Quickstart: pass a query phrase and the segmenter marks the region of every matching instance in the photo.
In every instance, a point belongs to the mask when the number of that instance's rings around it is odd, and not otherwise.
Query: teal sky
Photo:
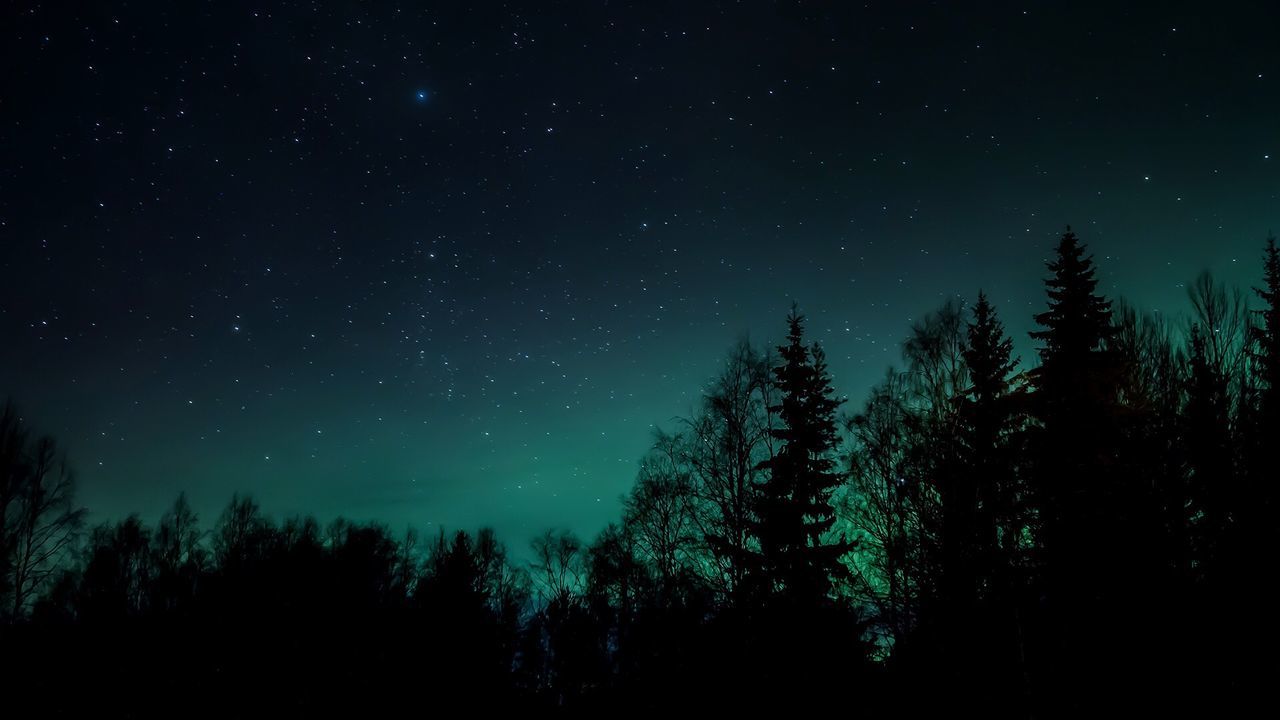
[[[904,9],[893,3],[827,11],[782,5],[659,8],[603,5],[534,18],[509,8],[395,13],[381,8],[251,14],[220,6],[189,20],[100,7],[78,18],[35,12],[4,31],[13,57],[0,139],[7,155],[0,181],[0,388],[68,449],[93,518],[156,517],[184,489],[209,524],[234,492],[252,493],[270,513],[383,520],[393,527],[494,527],[514,547],[551,525],[590,535],[615,516],[654,431],[691,412],[724,352],[741,335],[772,344],[794,299],[827,349],[837,386],[856,406],[891,363],[912,320],[950,297],[989,293],[1028,361],[1030,318],[1043,307],[1043,262],[1069,223],[1097,256],[1104,291],[1165,314],[1186,312],[1186,286],[1203,268],[1242,288],[1258,280],[1263,239],[1280,221],[1280,66],[1269,31],[1277,18],[1263,5],[1202,16],[1194,6],[1130,9],[1056,2],[1030,7]]]

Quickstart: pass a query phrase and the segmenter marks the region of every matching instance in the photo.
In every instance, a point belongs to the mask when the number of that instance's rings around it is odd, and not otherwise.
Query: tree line
[[[1048,717],[1117,711],[1219,712],[1260,700],[1276,675],[1277,616],[1269,590],[1277,555],[1275,513],[1280,424],[1280,253],[1268,238],[1253,296],[1203,274],[1191,285],[1185,321],[1143,312],[1099,293],[1094,259],[1068,227],[1047,267],[1045,310],[1035,316],[1036,359],[1020,360],[991,300],[980,292],[970,305],[951,300],[910,327],[899,368],[890,369],[859,409],[843,408],[820,345],[806,340],[804,318],[794,308],[778,348],[735,343],[692,415],[656,437],[618,518],[589,542],[559,530],[535,538],[529,562],[515,562],[492,531],[395,535],[381,524],[269,518],[249,497],[236,496],[207,530],[182,495],[153,527],[133,516],[87,529],[74,497],[74,476],[51,438],[35,438],[11,404],[0,417],[0,702],[68,711],[89,705],[131,715],[453,706],[638,710],[676,707],[728,711],[844,707],[875,714],[978,711],[1002,717]]]

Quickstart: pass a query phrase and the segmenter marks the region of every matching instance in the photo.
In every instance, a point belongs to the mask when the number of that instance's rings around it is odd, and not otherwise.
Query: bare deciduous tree
[[[74,475],[52,439],[46,437],[36,441],[28,453],[18,461],[21,467],[16,474],[16,485],[5,509],[5,526],[8,539],[11,602],[8,609],[16,616],[23,615],[39,592],[58,570],[64,555],[72,549],[82,527],[85,511],[74,504]]]
[[[531,564],[533,581],[539,592],[543,601],[548,603],[562,601],[580,593],[584,581],[583,544],[578,537],[567,531],[547,530],[531,542],[534,558]]]
[[[1228,288],[1207,272],[1202,272],[1188,290],[1193,313],[1191,322],[1201,328],[1205,358],[1213,372],[1227,381],[1231,402],[1238,402],[1249,350],[1251,319],[1247,296],[1238,288]]]
[[[688,473],[682,467],[677,448],[672,442],[660,442],[643,461],[636,484],[624,502],[624,522],[634,540],[636,554],[654,570],[660,594],[670,595],[680,576],[694,563],[693,555],[698,539],[693,513],[694,498]]]
[[[755,348],[744,338],[732,348],[721,372],[710,384],[698,414],[686,421],[686,433],[678,438],[659,438],[658,446],[677,447],[681,461],[687,467],[692,491],[697,501],[693,517],[706,543],[705,579],[732,604],[736,602],[749,572],[754,543],[751,533],[753,514],[753,495],[760,482],[766,461],[774,455],[774,442],[770,430],[774,424],[769,408],[773,405],[769,355]]]

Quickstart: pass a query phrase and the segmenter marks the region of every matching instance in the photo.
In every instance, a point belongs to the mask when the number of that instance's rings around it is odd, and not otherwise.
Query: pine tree
[[[827,536],[836,518],[830,502],[833,491],[843,481],[832,456],[836,440],[836,412],[843,400],[835,398],[822,349],[815,343],[811,346],[804,343],[804,319],[794,308],[788,318],[789,330],[786,343],[778,347],[782,363],[774,369],[774,381],[781,400],[770,408],[781,422],[771,433],[781,446],[777,453],[765,463],[770,473],[758,492],[755,532],[759,542],[761,564],[772,591],[799,605],[820,605],[831,590],[831,579],[841,569],[840,559],[849,549],[846,542],[828,542]]]
[[[994,573],[998,564],[1008,564],[1008,556],[1017,545],[1020,530],[1015,515],[1015,495],[1010,459],[1005,452],[1006,438],[1017,410],[1009,376],[1017,369],[1018,360],[1012,356],[1013,345],[989,300],[980,292],[973,311],[974,321],[968,325],[968,336],[964,354],[970,381],[963,407],[966,464],[976,479],[974,489],[979,510],[974,540],[981,574]]]
[[[1005,335],[1003,324],[999,319],[995,309],[983,292],[979,292],[973,312],[974,320],[968,326],[968,341],[964,354],[972,388],[969,394],[974,407],[993,411],[997,401],[1007,393],[1009,386],[1009,376],[1016,369],[1018,361],[1012,355],[1012,339]]]
[[[1272,432],[1280,428],[1280,251],[1277,247],[1276,238],[1272,236],[1268,238],[1264,258],[1264,287],[1255,288],[1255,293],[1264,301],[1264,307],[1256,311],[1259,318],[1255,331],[1255,358],[1258,378],[1261,382],[1259,401],[1263,424]]]
[[[969,382],[960,403],[960,471],[956,479],[963,483],[965,506],[960,517],[968,522],[960,539],[966,542],[959,588],[965,593],[958,607],[949,608],[947,631],[952,650],[946,661],[954,671],[955,689],[981,689],[996,693],[1016,686],[1026,690],[1024,632],[1017,605],[1018,555],[1022,549],[1022,517],[1015,457],[1016,430],[1024,394],[1013,385],[1012,376],[1018,366],[1012,343],[987,296],[980,292],[969,324],[963,354]]]
[[[1054,442],[1053,453],[1066,452],[1071,464],[1108,462],[1103,455],[1109,449],[1105,436],[1112,432],[1119,380],[1118,361],[1106,346],[1115,336],[1110,301],[1098,294],[1094,263],[1075,234],[1068,227],[1058,246],[1056,259],[1047,265],[1053,275],[1045,281],[1049,302],[1048,310],[1035,316],[1035,321],[1045,329],[1029,333],[1031,337],[1044,343],[1040,349],[1041,366],[1034,375],[1040,417],[1046,432]]]
[[[1231,502],[1233,521],[1227,537],[1224,552],[1235,565],[1228,572],[1234,592],[1243,598],[1248,609],[1241,614],[1256,624],[1266,626],[1265,634],[1271,639],[1280,637],[1280,624],[1262,599],[1269,596],[1264,586],[1266,574],[1260,570],[1273,563],[1280,547],[1274,528],[1277,499],[1276,487],[1280,472],[1275,444],[1280,434],[1280,250],[1273,236],[1268,238],[1263,260],[1263,285],[1253,289],[1264,305],[1255,311],[1251,357],[1251,385],[1254,396],[1240,408],[1244,415],[1240,420],[1245,438],[1243,479]]]
[[[1050,641],[1053,666],[1044,671],[1056,687],[1049,692],[1063,700],[1079,683],[1094,683],[1120,674],[1121,652],[1098,658],[1088,637],[1136,637],[1151,600],[1150,512],[1140,477],[1126,471],[1130,457],[1124,441],[1125,411],[1120,402],[1121,379],[1125,376],[1121,355],[1111,345],[1116,335],[1109,301],[1098,293],[1095,266],[1076,236],[1068,229],[1061,239],[1046,282],[1050,308],[1034,318],[1044,329],[1030,335],[1041,342],[1041,365],[1034,374],[1032,405],[1039,426],[1032,436],[1029,487],[1036,526],[1038,576],[1047,626],[1054,629]]]
[[[1041,538],[1050,562],[1069,563],[1067,542],[1080,545],[1089,516],[1101,510],[1102,470],[1115,462],[1113,448],[1115,404],[1118,370],[1104,347],[1113,336],[1110,302],[1096,293],[1097,283],[1093,261],[1069,227],[1059,242],[1056,259],[1047,264],[1052,276],[1045,281],[1050,308],[1034,318],[1045,329],[1031,332],[1031,337],[1044,343],[1040,349],[1041,365],[1035,374],[1035,404],[1042,428],[1036,461],[1038,465],[1036,491]]]
[[[1072,363],[1077,363],[1092,353],[1096,353],[1113,334],[1111,323],[1111,302],[1096,293],[1097,283],[1092,256],[1084,256],[1085,249],[1069,226],[1059,241],[1056,259],[1047,265],[1053,276],[1045,281],[1050,301],[1048,310],[1035,316],[1035,321],[1046,329],[1030,333],[1031,337],[1044,343],[1040,356],[1049,376],[1060,370],[1070,370]]]

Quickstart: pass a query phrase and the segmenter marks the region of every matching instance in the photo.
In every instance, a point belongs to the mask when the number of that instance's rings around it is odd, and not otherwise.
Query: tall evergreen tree
[[[1040,349],[1041,366],[1035,374],[1036,404],[1043,431],[1037,459],[1041,467],[1037,492],[1043,542],[1051,556],[1066,553],[1065,543],[1081,541],[1076,532],[1086,530],[1081,524],[1098,508],[1101,471],[1115,464],[1116,402],[1119,368],[1106,347],[1114,335],[1110,301],[1098,294],[1095,265],[1076,235],[1068,228],[1059,241],[1055,259],[1047,264],[1052,275],[1046,280],[1049,308],[1034,319],[1045,329],[1031,332],[1031,337],[1044,343]]]
[[[1086,357],[1099,351],[1113,333],[1111,322],[1111,302],[1096,292],[1097,282],[1092,256],[1085,256],[1085,247],[1069,226],[1059,241],[1055,259],[1047,264],[1052,276],[1045,281],[1049,298],[1049,309],[1035,316],[1035,321],[1045,329],[1031,332],[1031,337],[1044,343],[1040,355],[1043,365],[1053,371],[1041,373],[1045,381],[1056,379],[1055,374],[1067,374]]]
[[[1013,383],[1018,361],[1013,355],[1013,345],[987,296],[980,292],[969,324],[963,355],[969,381],[960,403],[960,470],[964,491],[964,558],[961,604],[949,608],[948,638],[954,650],[947,659],[957,688],[973,688],[993,694],[1003,693],[1011,705],[1026,694],[1024,633],[1018,607],[1019,561],[1022,551],[1023,517],[1016,457],[1018,418],[1024,416],[1020,405],[1025,396]]]
[[[1009,378],[1016,368],[1019,361],[1012,355],[1013,346],[1012,339],[1008,337],[994,307],[984,293],[980,291],[973,312],[973,321],[967,325],[967,344],[963,355],[968,368],[971,387],[969,397],[976,414],[974,418],[981,418],[982,422],[974,422],[986,431],[986,437],[993,437],[1000,429],[998,401],[1008,393],[1010,386]]]
[[[831,578],[841,569],[840,558],[849,550],[847,543],[827,538],[836,516],[830,502],[833,491],[843,482],[833,456],[836,439],[836,412],[843,400],[835,398],[823,351],[818,344],[804,344],[804,319],[794,307],[788,318],[789,330],[786,343],[778,347],[781,364],[774,368],[774,381],[780,397],[778,403],[771,408],[781,423],[771,432],[781,447],[766,463],[770,473],[759,491],[756,528],[764,574],[772,588],[794,603],[805,605],[821,604],[831,589]]]
[[[1166,592],[1158,589],[1164,558],[1158,553],[1158,511],[1153,489],[1134,468],[1135,456],[1126,438],[1138,436],[1121,397],[1125,355],[1117,348],[1110,301],[1097,292],[1096,268],[1078,238],[1068,229],[1061,239],[1047,281],[1049,309],[1034,318],[1044,328],[1031,336],[1042,342],[1033,405],[1039,424],[1032,446],[1030,487],[1037,524],[1039,578],[1045,602],[1043,655],[1050,660],[1041,675],[1052,686],[1045,698],[1055,704],[1072,703],[1074,688],[1090,683],[1102,693],[1118,692],[1121,688],[1102,684],[1121,682],[1125,668],[1139,668],[1146,674],[1132,675],[1126,692],[1155,677],[1152,649]],[[1097,656],[1095,640],[1100,637],[1125,637],[1106,657]]]
[[[1275,236],[1270,236],[1267,241],[1264,258],[1264,284],[1254,290],[1265,305],[1257,311],[1258,321],[1255,327],[1255,361],[1260,388],[1259,401],[1262,423],[1265,429],[1263,436],[1274,438],[1276,431],[1280,429],[1280,251],[1277,247]]]
[[[1036,454],[1037,472],[1035,492],[1040,535],[1050,575],[1062,579],[1084,570],[1082,553],[1071,550],[1083,550],[1085,536],[1098,530],[1088,528],[1090,515],[1099,510],[1101,471],[1115,461],[1108,439],[1116,429],[1107,426],[1113,419],[1116,370],[1104,355],[1104,347],[1113,334],[1110,302],[1096,293],[1097,283],[1094,264],[1076,235],[1068,228],[1059,241],[1055,259],[1047,265],[1052,274],[1045,282],[1050,305],[1034,319],[1045,329],[1031,332],[1031,337],[1044,343],[1040,349],[1041,366],[1035,374],[1036,410],[1042,427]]]
[[[1015,514],[1015,489],[1011,459],[1006,451],[1007,439],[1017,410],[1010,378],[1019,363],[1012,353],[1013,345],[989,300],[980,291],[973,313],[973,322],[969,324],[964,357],[971,383],[963,405],[964,431],[963,443],[968,468],[975,478],[973,491],[977,513],[973,542],[978,556],[978,574],[990,576],[999,564],[1007,564],[1007,558],[1016,547],[1020,533]]]
[[[1240,484],[1229,500],[1233,521],[1224,540],[1228,547],[1223,552],[1235,566],[1228,571],[1243,593],[1254,582],[1258,564],[1273,562],[1276,546],[1275,534],[1269,527],[1274,521],[1278,464],[1274,446],[1275,438],[1280,435],[1280,251],[1273,236],[1268,238],[1263,257],[1263,285],[1253,290],[1262,301],[1262,307],[1254,310],[1244,387],[1244,396],[1239,404],[1237,420],[1243,445]]]
[[[1263,304],[1255,313],[1252,342],[1250,383],[1254,396],[1251,408],[1247,402],[1241,408],[1246,414],[1241,420],[1245,437],[1244,476],[1233,501],[1233,520],[1224,551],[1234,566],[1228,569],[1227,592],[1236,597],[1242,610],[1238,614],[1245,625],[1238,626],[1234,634],[1271,647],[1280,640],[1280,619],[1271,606],[1270,575],[1264,570],[1274,564],[1280,549],[1280,538],[1274,530],[1278,502],[1277,485],[1280,480],[1280,470],[1275,443],[1280,434],[1280,253],[1275,236],[1267,238],[1263,261],[1263,285],[1253,289]],[[1246,667],[1243,671],[1255,678],[1260,678],[1258,669]]]

